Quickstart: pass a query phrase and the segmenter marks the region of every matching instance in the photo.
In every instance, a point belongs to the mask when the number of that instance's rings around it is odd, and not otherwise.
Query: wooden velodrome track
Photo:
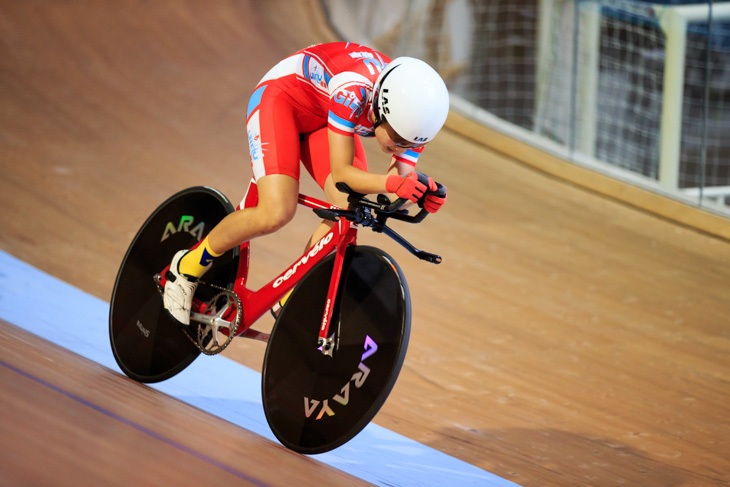
[[[396,388],[374,422],[523,486],[622,485],[659,486],[717,486],[730,484],[730,243],[656,217],[543,174],[446,129],[423,156],[422,170],[449,186],[449,202],[442,212],[418,226],[401,229],[418,246],[444,255],[441,266],[422,263],[376,235],[362,238],[382,245],[398,259],[408,277],[415,309],[409,354]],[[89,1],[4,1],[0,3],[0,249],[107,301],[126,246],[151,210],[168,196],[185,187],[202,184],[218,188],[235,202],[241,198],[250,174],[244,119],[248,96],[263,73],[279,59],[306,45],[333,40],[316,1]],[[237,479],[224,469],[209,469],[172,448],[139,451],[139,432],[83,412],[76,402],[52,397],[49,389],[6,370],[2,371],[0,485],[140,485],[150,481],[141,474],[155,469],[157,485],[231,485]],[[354,485],[357,480],[97,366],[7,324],[1,324],[1,360],[177,441],[212,453],[222,464],[235,465],[243,454],[257,468],[251,477],[277,485]],[[317,219],[303,212],[284,231],[254,243],[252,273],[263,283],[297,255]],[[236,340],[224,355],[260,371],[263,345]],[[384,158],[367,142],[372,170],[383,170]],[[302,191],[315,191],[306,176]]]

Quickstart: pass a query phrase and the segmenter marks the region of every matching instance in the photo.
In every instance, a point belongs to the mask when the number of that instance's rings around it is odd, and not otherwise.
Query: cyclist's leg
[[[165,286],[164,307],[181,323],[188,325],[192,300],[197,287],[197,280],[207,269],[214,258],[250,239],[275,232],[291,220],[295,214],[298,199],[299,157],[299,134],[297,112],[286,92],[286,80],[273,80],[257,89],[249,105],[247,128],[252,168],[257,182],[259,197],[258,205],[232,213],[222,220],[194,250],[183,249],[173,257]]]
[[[257,182],[259,198],[257,206],[233,212],[221,221],[209,234],[209,241],[213,250],[218,253],[223,253],[235,247],[248,240],[275,232],[291,221],[295,213],[298,199],[299,181],[290,176],[281,174],[275,174],[261,177]]]
[[[324,189],[327,202],[340,207],[346,208],[348,204],[347,199],[347,195],[337,190],[331,174],[329,174],[325,180]],[[307,244],[307,248],[311,248],[319,239],[326,235],[336,222],[328,220],[323,220],[317,227],[311,236]]]
[[[273,233],[289,222],[296,212],[299,184],[300,166],[298,113],[287,93],[288,77],[270,81],[266,84],[258,87],[249,105],[249,113],[247,119],[247,128],[252,167],[257,183],[259,197],[258,206],[241,210],[228,215],[209,235],[209,242],[213,251],[220,254],[253,238]]]

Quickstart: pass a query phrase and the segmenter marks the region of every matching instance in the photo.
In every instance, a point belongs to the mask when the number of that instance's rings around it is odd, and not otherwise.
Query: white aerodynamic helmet
[[[390,62],[380,74],[374,85],[373,106],[376,127],[386,120],[399,136],[414,144],[423,144],[430,141],[439,132],[446,120],[449,109],[449,95],[446,85],[438,73],[426,63],[418,59],[409,57],[398,57]]]

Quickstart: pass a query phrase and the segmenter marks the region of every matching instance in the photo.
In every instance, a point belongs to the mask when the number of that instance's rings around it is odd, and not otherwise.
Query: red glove
[[[422,182],[418,172],[413,171],[403,177],[394,174],[387,177],[386,184],[386,190],[390,193],[394,193],[400,198],[405,198],[415,203],[421,198],[428,189],[432,180],[424,175],[420,174],[426,183]]]
[[[434,189],[429,188],[429,190],[426,194],[423,204],[423,207],[430,213],[436,213],[447,200],[447,188],[439,183],[433,182]]]

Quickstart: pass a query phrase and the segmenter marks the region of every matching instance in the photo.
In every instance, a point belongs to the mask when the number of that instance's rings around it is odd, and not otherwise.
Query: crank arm
[[[215,329],[220,328],[224,328],[231,329],[231,322],[226,320],[222,318],[222,312],[216,313],[216,315],[208,315],[196,312],[192,312],[190,316],[191,321],[194,321],[201,324],[213,327]]]

